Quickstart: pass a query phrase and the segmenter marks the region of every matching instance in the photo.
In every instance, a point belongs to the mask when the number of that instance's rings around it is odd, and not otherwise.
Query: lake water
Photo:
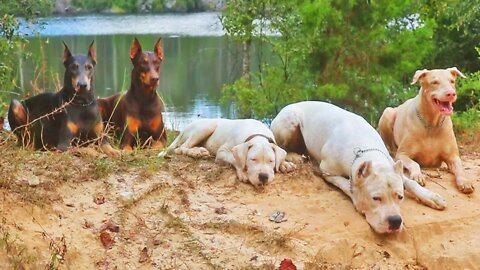
[[[228,105],[220,105],[221,89],[224,84],[234,81],[241,74],[241,56],[238,44],[229,41],[225,38],[217,13],[199,13],[183,15],[142,15],[62,17],[41,19],[42,28],[37,28],[39,35],[30,35],[27,50],[32,56],[20,62],[19,84],[26,92],[35,89],[58,90],[59,82],[63,83],[63,68],[62,61],[63,49],[62,40],[66,43],[72,52],[86,53],[90,43],[95,40],[97,52],[97,65],[95,69],[95,90],[98,96],[105,96],[126,90],[130,84],[130,73],[132,66],[129,56],[129,50],[134,37],[138,38],[144,50],[153,50],[153,45],[160,36],[163,40],[164,58],[161,68],[160,85],[157,90],[166,103],[164,118],[168,128],[180,129],[195,118],[202,117],[234,117],[232,108]],[[29,33],[28,29],[22,28],[22,32]]]

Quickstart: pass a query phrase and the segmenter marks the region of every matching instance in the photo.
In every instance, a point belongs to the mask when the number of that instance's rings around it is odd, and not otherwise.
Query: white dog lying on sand
[[[199,119],[189,124],[178,136],[169,147],[160,153],[159,156],[163,156],[170,151],[174,149],[175,153],[197,158],[208,156],[212,153],[216,153],[216,162],[227,163],[233,165],[236,171],[239,180],[245,182],[249,181],[252,185],[266,184],[274,180],[274,171],[288,172],[291,171],[296,167],[293,163],[285,161],[286,151],[276,145],[273,134],[269,128],[259,121],[251,119],[232,120],[226,119]]]
[[[272,123],[272,130],[279,146],[287,150],[298,151],[306,148],[307,153],[320,163],[320,169],[325,180],[339,188],[350,197],[357,210],[365,215],[367,221],[374,230],[379,233],[389,233],[401,231],[403,227],[403,222],[399,205],[404,197],[404,187],[424,204],[435,209],[442,209],[446,208],[446,203],[441,196],[424,188],[414,181],[404,176],[402,160],[395,162],[389,155],[385,145],[376,130],[361,117],[328,103],[308,101],[289,105],[281,110]]]

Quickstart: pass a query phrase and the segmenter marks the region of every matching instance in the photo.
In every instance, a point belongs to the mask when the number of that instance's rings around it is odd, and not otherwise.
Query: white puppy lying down
[[[357,210],[365,215],[367,221],[374,230],[379,233],[389,233],[401,231],[403,227],[399,204],[404,199],[404,187],[424,204],[436,209],[444,209],[447,205],[441,196],[424,188],[414,181],[403,176],[403,166],[401,161],[394,162],[389,155],[385,145],[376,130],[361,117],[328,103],[311,101],[290,104],[281,110],[272,123],[272,130],[279,145],[285,149],[295,151],[302,145],[306,148],[308,154],[320,163],[320,169],[325,180],[341,189],[344,193],[350,197]]]
[[[254,185],[266,184],[272,181],[274,177],[274,171],[289,172],[295,168],[295,164],[285,161],[286,151],[277,146],[275,142],[274,137],[270,129],[260,121],[249,119],[234,120],[224,119],[199,119],[189,124],[178,136],[167,149],[161,152],[158,156],[163,156],[174,148],[176,153],[194,157],[201,157],[208,156],[212,153],[216,153],[216,162],[227,163],[235,167],[239,180],[246,182],[248,181]]]

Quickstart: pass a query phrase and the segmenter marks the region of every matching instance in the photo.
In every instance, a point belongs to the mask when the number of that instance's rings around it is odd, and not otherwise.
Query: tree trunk
[[[251,39],[249,39],[243,43],[243,65],[242,76],[250,83],[250,74],[251,54]]]

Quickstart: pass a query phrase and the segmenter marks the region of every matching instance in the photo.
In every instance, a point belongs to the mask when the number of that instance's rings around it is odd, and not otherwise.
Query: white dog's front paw
[[[249,182],[248,175],[242,171],[238,170],[237,171],[237,175],[238,179],[242,182]]]
[[[287,173],[295,170],[296,169],[296,165],[294,163],[286,161],[284,161],[280,166],[280,172],[285,173]]]
[[[304,162],[304,156],[297,153],[289,152],[286,157],[285,160],[291,162],[295,164],[300,164]]]
[[[210,153],[206,148],[202,147],[195,147],[188,150],[186,154],[186,155],[191,157],[194,158],[201,158],[210,156]]]

